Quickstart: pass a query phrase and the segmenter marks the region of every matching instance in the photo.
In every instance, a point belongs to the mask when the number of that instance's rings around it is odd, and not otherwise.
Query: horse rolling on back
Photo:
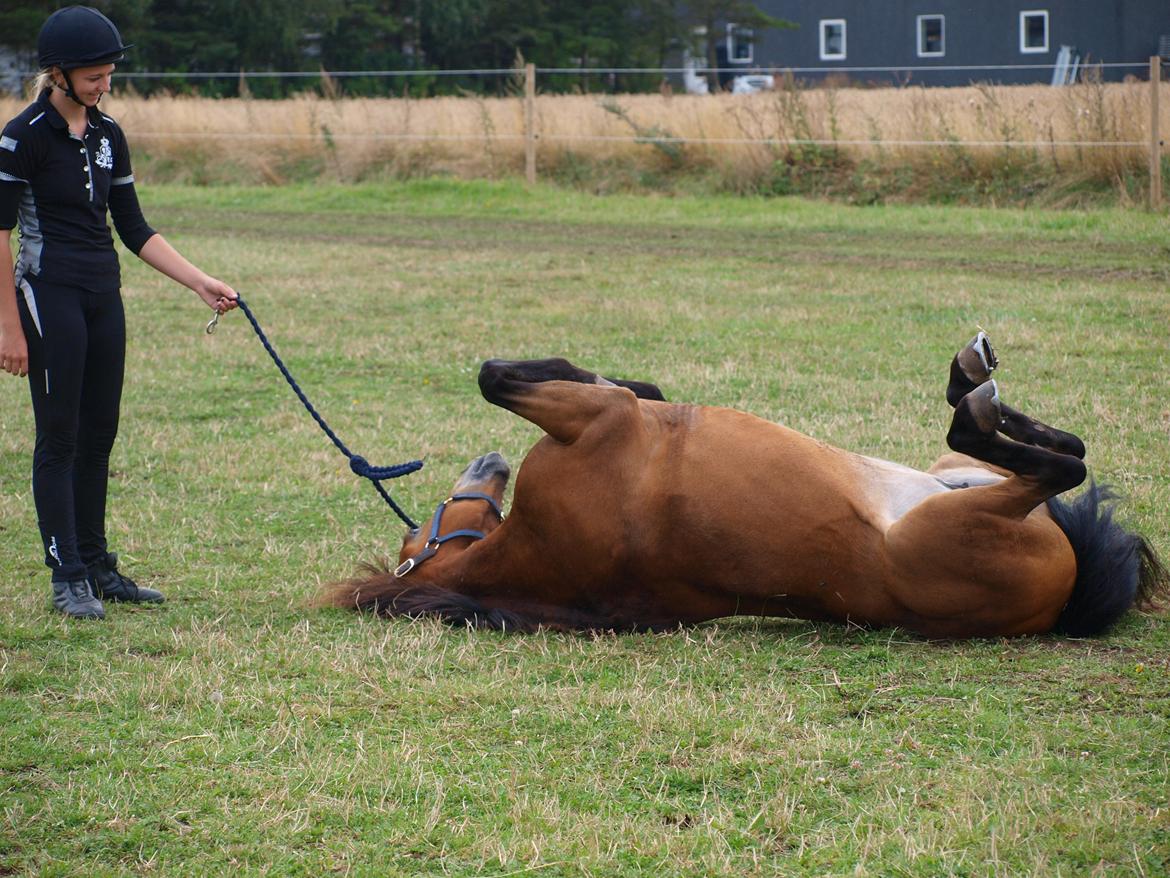
[[[731,409],[667,403],[655,385],[600,377],[560,359],[484,362],[478,379],[484,398],[538,425],[547,434],[529,451],[519,472],[510,513],[505,521],[499,508],[510,470],[494,451],[471,462],[426,525],[406,535],[396,570],[368,566],[355,578],[329,586],[321,602],[394,616],[434,616],[452,623],[511,630],[662,630],[738,614],[841,621],[866,626],[897,626],[934,638],[1028,635],[1053,631],[1073,636],[1100,634],[1135,604],[1149,603],[1170,588],[1170,580],[1147,541],[1114,523],[1106,491],[1093,485],[1070,503],[1056,497],[1085,481],[1084,445],[1077,437],[1041,424],[1004,404],[992,377],[997,355],[982,332],[953,358],[945,397],[954,409],[946,455],[925,472],[831,447],[782,426]]]

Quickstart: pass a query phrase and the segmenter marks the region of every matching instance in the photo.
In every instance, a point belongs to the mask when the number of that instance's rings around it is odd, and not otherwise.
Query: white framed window
[[[1029,10],[1019,12],[1019,52],[1024,53],[1044,53],[1048,51],[1049,43],[1049,16],[1047,10]]]
[[[730,63],[741,63],[750,64],[753,60],[753,44],[754,32],[751,28],[743,27],[732,23],[727,25],[727,56]]]
[[[922,57],[941,57],[945,55],[945,15],[918,15],[917,20],[917,56]]]
[[[823,19],[819,21],[820,60],[841,60],[846,58],[846,19]]]

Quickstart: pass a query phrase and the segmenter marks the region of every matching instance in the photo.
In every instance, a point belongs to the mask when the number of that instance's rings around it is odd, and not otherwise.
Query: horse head
[[[397,567],[390,571],[387,565],[365,564],[355,578],[333,584],[322,595],[317,604],[369,610],[388,616],[433,616],[450,623],[515,630],[527,627],[505,611],[487,608],[466,595],[448,589],[440,583],[459,578],[459,571],[470,548],[479,544],[502,524],[501,501],[510,476],[510,468],[501,453],[491,452],[474,460],[462,471],[451,491],[422,526],[410,530],[403,540]]]
[[[394,573],[395,578],[403,578],[413,573],[425,563],[433,570],[446,565],[454,557],[496,529],[503,521],[501,502],[510,474],[510,468],[501,453],[491,452],[474,460],[465,467],[448,496],[438,506],[428,521],[421,527],[410,530],[405,537],[399,555],[399,564]]]

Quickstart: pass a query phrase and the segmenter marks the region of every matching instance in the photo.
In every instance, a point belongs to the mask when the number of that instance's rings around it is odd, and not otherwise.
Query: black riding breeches
[[[125,316],[119,291],[94,292],[76,287],[43,283],[25,276],[17,289],[23,328],[29,350],[29,381],[36,428],[32,488],[45,555],[54,582],[85,578],[86,568],[106,556],[105,517],[110,454],[117,431],[125,358]]]

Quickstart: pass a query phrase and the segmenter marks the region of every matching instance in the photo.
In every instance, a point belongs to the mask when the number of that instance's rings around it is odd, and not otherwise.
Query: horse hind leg
[[[998,359],[986,333],[981,331],[953,357],[950,368],[950,378],[946,393],[947,402],[953,407],[957,405],[965,395],[990,379],[998,364]]]
[[[999,431],[1014,440],[1083,459],[1086,453],[1083,441],[1075,435],[1049,426],[1005,405],[1001,405],[1002,416]]]
[[[952,360],[946,396],[949,404],[955,407],[969,393],[990,379],[998,364],[998,358],[986,333],[980,331]],[[1084,459],[1085,454],[1084,442],[1073,434],[1051,427],[1000,402],[999,408],[1001,415],[997,430],[1013,440]]]
[[[990,379],[965,395],[956,406],[947,442],[952,449],[1035,481],[1043,494],[1053,496],[1075,487],[1084,481],[1087,471],[1081,456],[1004,437],[1004,407],[1000,399],[996,382]]]

